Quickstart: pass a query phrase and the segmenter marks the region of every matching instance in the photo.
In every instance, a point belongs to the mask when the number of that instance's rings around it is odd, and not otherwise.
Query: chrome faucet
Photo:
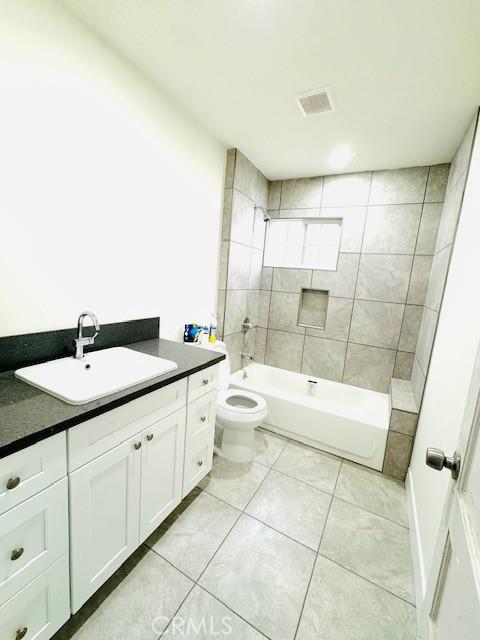
[[[252,361],[254,360],[254,354],[252,353],[241,352],[241,354],[240,354],[242,359],[244,358],[249,360]]]
[[[89,345],[94,343],[94,341],[100,330],[100,327],[96,316],[92,312],[86,311],[81,313],[78,319],[78,331],[77,338],[73,340],[76,349],[74,358],[78,359],[82,359],[84,356],[83,350],[85,345]],[[96,331],[92,336],[83,336],[83,324],[86,317],[90,317],[92,321]]]

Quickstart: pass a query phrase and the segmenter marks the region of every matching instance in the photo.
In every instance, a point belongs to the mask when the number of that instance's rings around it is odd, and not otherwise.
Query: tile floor
[[[216,457],[212,471],[132,557],[57,635],[54,640],[118,640],[152,640],[174,638],[229,638],[240,640],[414,640],[416,617],[403,484],[365,468],[286,439],[265,430],[257,430],[258,455],[252,464],[233,464]]]

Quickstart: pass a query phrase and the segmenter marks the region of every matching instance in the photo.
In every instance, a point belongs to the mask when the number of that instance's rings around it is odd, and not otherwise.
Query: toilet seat
[[[217,398],[217,415],[254,417],[257,414],[262,414],[266,409],[266,402],[262,397],[254,393],[241,389],[230,388],[230,389],[219,391]],[[239,404],[230,404],[228,400],[235,397],[246,400],[245,405]],[[254,406],[247,406],[253,402]]]

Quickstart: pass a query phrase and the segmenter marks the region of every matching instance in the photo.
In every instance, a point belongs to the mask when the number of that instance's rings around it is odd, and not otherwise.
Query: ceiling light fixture
[[[342,169],[352,162],[358,159],[358,154],[353,151],[347,144],[343,144],[334,148],[331,152],[328,158],[329,164],[335,169]]]

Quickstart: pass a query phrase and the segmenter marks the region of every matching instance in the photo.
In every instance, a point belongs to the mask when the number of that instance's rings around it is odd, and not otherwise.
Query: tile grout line
[[[296,629],[294,636],[294,640],[296,640],[300,626],[304,611],[308,595],[313,577],[318,556],[320,547],[324,536],[328,521],[330,513],[334,495],[340,474],[343,464],[343,458],[341,461],[338,471],[329,505],[320,539],[315,556],[310,575],[299,616]]]

